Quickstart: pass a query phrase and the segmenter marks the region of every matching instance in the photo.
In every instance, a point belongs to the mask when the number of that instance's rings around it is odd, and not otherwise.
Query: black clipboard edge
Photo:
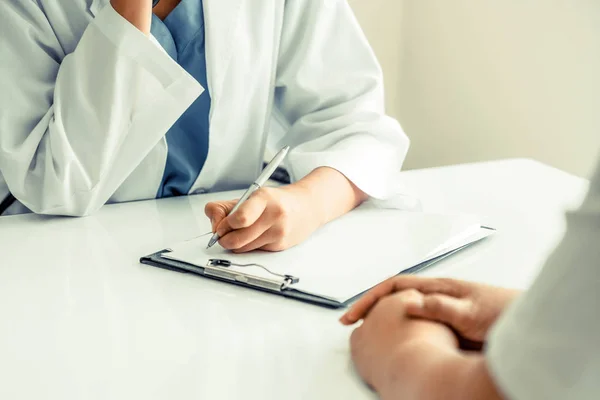
[[[234,285],[256,290],[267,293],[285,297],[304,302],[332,309],[338,309],[344,306],[343,303],[298,291],[293,289],[289,289],[279,292],[273,291],[255,286],[245,284],[241,282],[236,282],[215,276],[204,274],[204,268],[191,264],[181,262],[164,258],[161,255],[171,251],[166,249],[141,258],[140,263],[177,272],[193,274]]]
[[[299,291],[293,289],[277,292],[239,282],[235,282],[215,276],[204,274],[204,268],[195,265],[161,257],[163,253],[171,252],[167,249],[165,249],[144,257],[140,258],[140,263],[151,266],[182,273],[188,273],[234,285],[292,299],[303,302],[331,309],[335,309],[346,308],[371,289],[363,291],[345,302],[339,302],[329,299],[309,294]],[[449,257],[456,253],[483,241],[489,236],[480,239],[455,249],[430,260],[426,261],[399,273],[398,275],[413,274],[428,268]],[[495,231],[495,229],[483,226],[480,228]]]
[[[464,245],[441,255],[430,260],[425,261],[412,267],[405,270],[396,275],[397,276],[402,275],[415,274],[421,271],[429,268],[460,251],[473,246],[481,242],[486,240],[490,235],[484,237]],[[360,293],[348,300],[343,303],[343,307],[348,307],[373,288],[370,288]],[[484,226],[480,228],[494,232],[497,230],[490,227]]]

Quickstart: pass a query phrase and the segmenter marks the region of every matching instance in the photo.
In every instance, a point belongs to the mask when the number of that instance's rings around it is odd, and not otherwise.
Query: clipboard
[[[345,308],[366,292],[359,293],[345,301],[338,300],[296,290],[293,285],[302,278],[298,277],[275,274],[272,279],[265,280],[250,273],[235,272],[228,269],[229,260],[215,259],[208,260],[206,265],[202,266],[162,257],[172,250],[166,249],[141,258],[140,262],[147,265],[182,273],[189,273],[243,287],[289,298],[303,302],[332,309]],[[398,275],[417,273],[428,268],[458,252],[471,246],[486,238],[495,232],[494,228],[482,227],[479,235],[469,242],[438,256],[420,263],[410,268],[399,272]]]
[[[345,307],[366,291],[382,281],[398,274],[413,274],[430,267],[446,258],[483,240],[496,231],[492,228],[475,225],[460,217],[436,216],[419,217],[416,213],[398,216],[398,211],[384,210],[356,210],[316,234],[304,244],[281,253],[266,253],[251,255],[248,260],[239,255],[223,251],[214,255],[202,254],[196,258],[189,257],[191,244],[185,245],[178,244],[171,249],[165,249],[141,258],[140,263],[183,273],[188,273],[238,286],[334,309]],[[354,261],[354,256],[339,261],[346,265],[335,270],[330,262],[341,247],[331,249],[333,254],[321,259],[315,255],[323,253],[323,244],[342,235],[353,235],[351,225],[356,227],[368,221],[379,223],[389,220],[393,216],[399,221],[405,221],[408,235],[411,227],[418,226],[420,221],[432,225],[432,221],[443,221],[445,225],[439,225],[421,229],[420,238],[436,238],[425,248],[411,257],[402,256],[409,261],[403,263],[401,259],[390,257],[395,252],[388,250],[382,260],[390,260],[384,266],[380,259],[377,268],[369,267],[368,271],[360,265],[344,268]],[[458,228],[444,236],[435,231],[435,227],[452,225]],[[368,251],[362,251],[355,261],[363,264],[371,258]],[[311,285],[319,275],[322,270],[324,285]],[[196,249],[206,245],[208,239],[204,237],[197,242]],[[338,285],[344,286],[344,281],[353,283],[340,292]],[[187,252],[177,250],[188,246]],[[364,283],[360,271],[365,271]],[[394,241],[391,237],[386,246]],[[458,231],[465,233],[457,236]],[[345,241],[340,240],[342,247]]]

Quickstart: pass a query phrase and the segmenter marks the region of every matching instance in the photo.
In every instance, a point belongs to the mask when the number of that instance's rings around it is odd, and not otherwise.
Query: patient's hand
[[[407,291],[413,292],[406,304],[406,315],[444,323],[456,331],[465,340],[479,344],[484,342],[489,330],[506,307],[519,295],[519,291],[451,279],[436,279],[413,276],[399,276],[390,279],[374,288],[354,304],[348,312],[342,317],[341,322],[347,325],[352,324],[365,317],[380,300],[396,292]]]
[[[351,339],[352,358],[359,374],[379,395],[382,400],[441,399],[477,399],[500,400],[502,396],[489,372],[483,355],[478,353],[467,353],[459,350],[456,336],[447,326],[430,320],[408,317],[406,311],[408,306],[418,301],[422,294],[412,290],[405,290],[385,296],[373,306],[361,325],[353,333]]]
[[[430,359],[436,359],[436,363],[448,356],[452,357],[457,356],[457,339],[451,330],[442,324],[408,317],[405,313],[406,305],[413,302],[415,293],[403,292],[387,296],[375,305],[360,327],[355,329],[351,337],[351,348],[352,358],[358,372],[368,385],[374,388],[382,398],[395,398],[390,394],[407,395],[410,391],[409,387],[419,378],[415,377],[415,370],[422,368],[424,372],[431,367]],[[423,373],[420,379],[427,374]]]

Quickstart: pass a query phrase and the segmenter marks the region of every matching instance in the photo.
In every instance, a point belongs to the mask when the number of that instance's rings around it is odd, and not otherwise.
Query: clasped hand
[[[464,370],[467,375],[474,371],[483,372],[481,376],[492,387],[481,358],[465,358],[460,351],[461,342],[468,343],[468,349],[481,348],[491,327],[512,300],[518,296],[518,291],[449,279],[431,279],[412,276],[393,277],[364,295],[341,319],[342,324],[351,325],[363,319],[363,324],[354,330],[351,339],[352,358],[360,375],[384,398],[396,398],[399,392],[409,394],[406,398],[429,398],[424,392],[432,393],[436,388],[425,382],[423,376],[440,376],[449,377]]]

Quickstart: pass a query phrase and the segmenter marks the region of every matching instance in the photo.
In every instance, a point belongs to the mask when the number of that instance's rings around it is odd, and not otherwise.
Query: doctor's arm
[[[286,2],[276,80],[275,106],[291,126],[281,142],[292,147],[286,163],[294,183],[284,188],[261,190],[232,215],[225,217],[236,201],[208,204],[206,212],[212,221],[213,228],[222,238],[219,243],[224,247],[237,251],[247,251],[259,248],[266,250],[281,250],[299,243],[320,226],[351,210],[369,197],[384,198],[389,197],[390,181],[400,169],[410,143],[398,123],[385,115],[382,71],[346,0],[321,1],[297,0]]]
[[[378,62],[349,5],[346,0],[320,1],[301,0],[287,2],[283,26],[276,83],[276,107],[291,126],[281,142],[293,147],[288,159],[288,166],[293,179],[297,181],[319,167],[327,167],[337,171],[368,196],[376,198],[389,197],[390,181],[400,169],[409,147],[409,141],[397,121],[385,115],[383,76]]]
[[[0,171],[14,196],[32,211],[43,214],[78,215],[90,214],[105,204],[124,181],[140,164],[153,149],[168,129],[201,93],[198,83],[182,69],[141,31],[144,17],[149,25],[151,0],[146,0],[145,17],[135,15],[122,8],[123,14],[141,26],[136,27],[109,4],[99,11],[86,29],[75,48],[64,50],[62,41],[71,33],[59,38],[38,1],[0,1],[0,59],[3,66],[0,78]],[[82,10],[59,10],[66,15],[86,12]],[[115,6],[123,7],[126,2],[114,0]],[[85,16],[76,16],[83,22]],[[52,7],[69,7],[56,4]]]

